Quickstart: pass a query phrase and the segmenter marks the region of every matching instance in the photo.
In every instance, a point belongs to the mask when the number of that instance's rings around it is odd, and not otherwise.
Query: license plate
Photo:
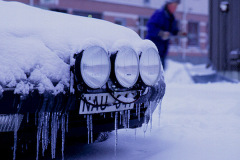
[[[98,113],[115,112],[125,110],[133,109],[134,107],[134,103],[130,104],[123,104],[107,106],[95,106],[84,103],[84,101],[81,101],[80,104],[79,114],[94,114]]]

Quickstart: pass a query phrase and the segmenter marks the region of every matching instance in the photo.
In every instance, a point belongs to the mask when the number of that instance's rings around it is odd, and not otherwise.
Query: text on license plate
[[[113,112],[132,109],[134,108],[134,103],[130,104],[123,104],[108,106],[97,106],[89,105],[85,103],[82,100],[80,104],[79,114],[91,114],[100,113]]]

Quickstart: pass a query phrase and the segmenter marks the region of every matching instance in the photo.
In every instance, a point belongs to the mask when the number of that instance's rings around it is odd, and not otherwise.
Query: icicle
[[[105,112],[104,114],[104,120],[105,118]]]
[[[62,137],[62,160],[64,160],[64,152],[65,138],[65,115],[62,115],[61,123]]]
[[[74,95],[75,90],[73,86],[74,82],[74,75],[71,70],[70,75],[70,93],[73,93]]]
[[[90,127],[91,139],[91,143],[93,143],[93,128],[92,119],[92,115],[90,115]]]
[[[66,132],[68,132],[68,128],[69,118],[69,114],[66,114]]]
[[[122,116],[123,112],[121,111],[120,110],[120,115],[119,119],[120,123],[119,121],[120,125],[122,125]]]
[[[43,115],[43,121],[42,134],[42,154],[44,157],[45,145],[45,132],[46,128],[45,130],[46,126],[45,127],[46,123],[45,125],[46,120],[45,115]],[[44,112],[43,114],[45,114]]]
[[[142,116],[140,116],[141,110],[141,104],[139,104],[138,107],[138,121],[140,121],[140,117]]]
[[[45,126],[46,124],[45,137],[45,141],[46,139],[45,144],[45,148],[46,146],[45,151],[47,149],[49,141],[49,123],[50,117],[50,113],[46,113],[46,119]]]
[[[40,159],[39,158],[39,149],[41,139],[42,141],[42,154],[44,157],[44,154],[47,149],[49,142],[50,141],[51,141],[51,153],[52,159],[54,159],[56,155],[56,150],[57,136],[58,128],[60,128],[59,126],[61,123],[62,132],[62,157],[64,160],[64,154],[65,134],[66,123],[65,120],[65,115],[62,116],[61,122],[58,119],[59,116],[61,116],[61,114],[56,112],[51,113],[47,112],[40,112],[38,114],[37,141],[37,147],[36,160]],[[49,134],[50,124],[51,124],[51,138],[50,140]],[[51,117],[51,123],[50,122],[49,124],[50,119]]]
[[[128,123],[127,128],[129,128],[130,120],[130,110],[127,110],[127,119],[128,117],[127,121]]]
[[[158,126],[160,126],[160,122],[161,108],[162,101],[161,99],[159,103],[158,106],[159,104],[158,113]]]
[[[38,128],[37,135],[37,149],[36,153],[37,151],[36,156],[36,160],[38,160],[39,154],[39,149],[40,137],[40,133],[38,132],[40,132]]]
[[[152,129],[152,108],[154,104],[153,102],[150,102],[149,106],[150,108],[150,133]]]
[[[60,121],[57,120],[57,130],[60,129]],[[61,115],[58,111],[57,113],[57,117],[59,117]]]
[[[128,126],[128,113],[126,109],[125,113],[124,117],[125,115],[125,128],[129,127]]]
[[[143,127],[144,136],[145,138],[145,134],[147,130],[148,124],[147,123],[146,116],[145,114]]]
[[[51,123],[51,154],[53,159],[54,155],[54,145],[53,147],[54,143],[54,126],[55,128],[54,123],[54,117],[55,119],[54,113],[52,113],[52,117],[50,118],[52,118]]]
[[[18,114],[15,114],[14,117],[14,147],[13,156],[13,160],[17,159],[16,158],[17,143],[17,138],[18,124]]]
[[[37,113],[35,113],[35,122],[36,124],[36,119],[38,119],[38,123],[37,132],[37,147],[36,160],[38,160],[39,156],[39,146],[41,135],[42,130],[41,132],[42,128],[43,118],[42,114],[44,114],[40,112],[39,114],[38,112],[38,118],[37,117]]]
[[[111,118],[113,118],[113,112],[111,112]]]
[[[135,104],[136,110],[136,117],[138,114],[138,105],[140,104]]]
[[[44,153],[47,148],[48,144],[48,139],[49,139],[48,135],[49,129],[49,117],[50,117],[49,113],[43,113],[43,117],[41,118],[43,118],[42,131],[42,154],[44,157]]]
[[[39,145],[40,139],[40,135],[39,131],[40,133],[39,128],[38,126],[37,135],[37,145],[36,150],[37,148],[36,153],[36,160],[38,160],[39,152]]]
[[[93,143],[93,128],[92,119],[92,115],[87,115],[87,122],[88,136],[88,144]]]
[[[90,140],[90,125],[89,127],[90,124],[89,115],[87,115],[87,122],[88,136],[88,145],[90,142],[89,143]]]
[[[55,112],[53,113],[52,114],[51,133],[51,149],[52,159],[56,158],[55,157],[56,151],[56,143],[57,137],[58,121],[58,117],[56,112]]]
[[[117,149],[118,135],[118,131],[117,133],[118,127],[118,112],[115,112],[115,148],[114,153],[115,151],[115,156],[117,156]]]
[[[122,121],[124,128],[127,128],[127,124],[126,115],[126,111],[123,111],[123,116],[122,114],[123,118],[123,123]]]

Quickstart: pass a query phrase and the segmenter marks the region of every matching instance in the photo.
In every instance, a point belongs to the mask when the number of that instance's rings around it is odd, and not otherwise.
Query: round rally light
[[[96,46],[92,46],[84,50],[80,64],[81,74],[82,78],[87,85],[93,89],[100,88],[106,83],[109,77],[111,68],[110,61],[110,59],[107,53],[102,47]]]
[[[161,64],[160,57],[157,50],[153,48],[149,48],[145,50],[147,51],[142,52],[140,59],[140,74],[141,78],[145,84],[150,86],[154,85],[157,81],[160,74]]]
[[[118,52],[116,56],[114,69],[116,78],[120,85],[127,88],[132,87],[136,82],[138,78],[139,74],[139,59],[137,54],[132,48],[128,47],[121,47]]]

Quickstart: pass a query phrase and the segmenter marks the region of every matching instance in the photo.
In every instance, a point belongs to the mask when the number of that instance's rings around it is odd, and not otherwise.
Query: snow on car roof
[[[0,30],[0,95],[4,88],[8,88],[15,87],[15,93],[19,93],[28,94],[30,89],[37,87],[40,93],[47,91],[51,91],[55,94],[60,92],[64,92],[64,87],[69,87],[70,75],[70,64],[72,55],[79,52],[83,49],[90,45],[99,45],[108,51],[114,51],[123,41],[132,47],[138,52],[145,47],[155,47],[155,45],[147,40],[142,40],[137,33],[125,27],[121,26],[102,20],[49,11],[26,5],[18,2],[10,2],[0,1],[0,17],[1,21]]]

